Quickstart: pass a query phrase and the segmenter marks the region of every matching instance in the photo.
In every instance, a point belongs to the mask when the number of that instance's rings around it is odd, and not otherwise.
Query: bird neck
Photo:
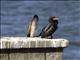
[[[55,25],[58,24],[58,21],[55,21],[51,22],[51,25]]]

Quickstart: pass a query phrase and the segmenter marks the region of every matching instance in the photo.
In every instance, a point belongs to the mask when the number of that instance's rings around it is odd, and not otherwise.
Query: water
[[[67,39],[71,41],[75,41],[80,40],[80,1],[1,1],[1,36],[8,36],[21,37],[25,37],[27,32],[27,27],[29,22],[34,14],[38,14],[39,16],[39,23],[38,32],[40,32],[42,27],[46,25],[48,22],[48,18],[51,16],[57,16],[59,19],[58,30],[54,33],[53,37],[54,35],[54,38],[63,38]],[[70,45],[69,47],[64,49],[64,60],[80,60],[80,46]]]

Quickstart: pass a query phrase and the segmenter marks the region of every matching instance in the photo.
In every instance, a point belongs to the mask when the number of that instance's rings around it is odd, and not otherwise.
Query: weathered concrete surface
[[[44,47],[42,48],[51,47],[57,47],[55,48],[62,47],[67,47],[69,43],[69,41],[65,39],[46,39],[42,38],[44,39],[40,38],[36,38],[38,37],[33,38],[19,37],[2,37],[0,41],[0,49],[7,48],[38,48],[42,47],[40,48]]]
[[[36,38],[38,37],[33,38],[19,37],[2,37],[0,41],[0,60],[62,60],[63,58],[63,48],[67,47],[69,43],[69,41],[65,39],[48,39]]]

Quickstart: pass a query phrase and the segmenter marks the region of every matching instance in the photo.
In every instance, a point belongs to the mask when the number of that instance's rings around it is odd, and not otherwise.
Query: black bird
[[[56,31],[58,23],[58,18],[55,16],[49,18],[49,23],[43,28],[41,33],[38,35],[42,37],[40,38],[49,38],[50,35],[51,40],[53,38],[52,34]]]
[[[38,15],[34,15],[30,23],[29,24],[27,33],[27,37],[34,37],[35,36],[35,32],[37,28],[37,24],[39,19]]]

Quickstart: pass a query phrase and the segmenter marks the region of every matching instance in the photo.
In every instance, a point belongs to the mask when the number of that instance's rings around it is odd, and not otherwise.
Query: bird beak
[[[60,18],[55,18],[52,20],[58,20]]]

